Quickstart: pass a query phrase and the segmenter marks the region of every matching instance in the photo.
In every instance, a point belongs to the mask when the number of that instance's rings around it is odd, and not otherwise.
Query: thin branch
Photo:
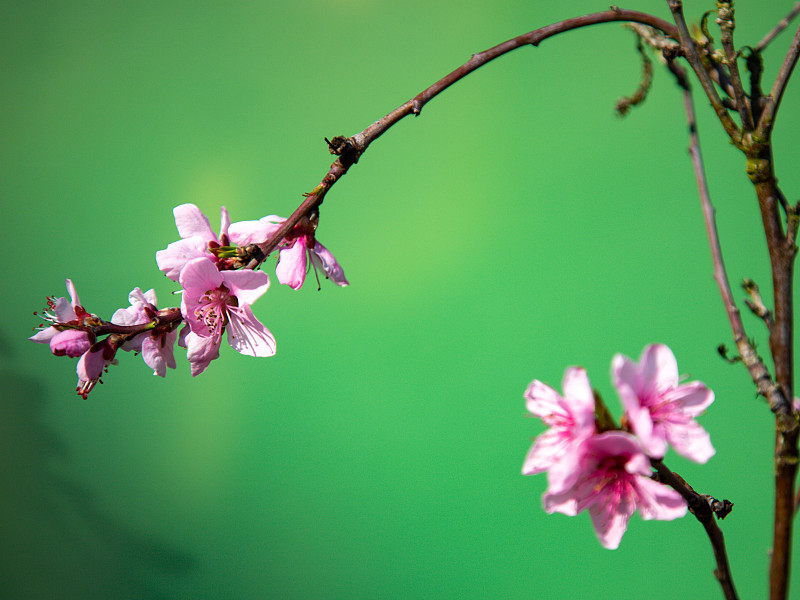
[[[342,137],[334,138],[329,144],[331,152],[340,156],[331,166],[323,181],[310,192],[304,201],[294,212],[265,242],[253,246],[249,262],[245,261],[248,268],[257,268],[280,243],[304,215],[320,206],[327,192],[358,160],[370,144],[403,118],[411,114],[418,115],[425,104],[456,82],[485,64],[513,50],[528,45],[537,46],[545,39],[564,32],[596,24],[614,22],[635,22],[650,26],[678,41],[679,33],[675,26],[660,18],[641,12],[616,8],[606,11],[565,20],[518,36],[485,51],[473,55],[469,61],[362,131],[348,138]]]
[[[795,488],[798,458],[798,420],[791,401],[793,385],[792,338],[793,325],[792,286],[792,267],[796,248],[788,245],[777,218],[776,197],[780,196],[774,176],[768,145],[763,151],[765,155],[758,158],[759,171],[749,174],[755,186],[762,214],[772,267],[775,310],[774,324],[770,334],[770,346],[777,377],[773,380],[763,362],[745,335],[740,315],[734,303],[721,255],[713,208],[708,191],[697,134],[693,103],[688,89],[684,85],[684,97],[691,138],[690,147],[714,264],[714,272],[733,331],[739,354],[758,390],[767,400],[776,420],[775,471],[775,503],[772,556],[770,563],[770,600],[784,600],[788,591]]]
[[[800,28],[798,28],[776,79],[773,85],[770,96],[766,100],[766,105],[758,125],[757,132],[758,136],[762,139],[769,139],[773,127],[776,114],[783,96],[786,86],[800,55]]]
[[[666,0],[671,11],[680,35],[681,44],[685,55],[703,88],[727,134],[737,146],[741,144],[741,133],[733,120],[728,113],[718,93],[710,76],[704,66],[689,32],[684,18],[681,0]]]
[[[738,67],[738,56],[733,43],[733,31],[735,27],[734,10],[731,2],[718,2],[718,17],[717,21],[720,27],[722,44],[733,90],[736,107],[739,113],[743,131],[748,132],[753,130],[753,124],[747,100],[744,91]]]
[[[738,600],[731,573],[723,534],[717,523],[715,518],[723,518],[729,511],[732,505],[727,501],[716,503],[713,499],[699,494],[678,475],[666,467],[661,460],[650,460],[657,472],[659,481],[675,489],[687,502],[690,511],[704,527],[712,547],[717,565],[714,574],[721,586],[726,600]],[[725,507],[717,511],[713,507],[714,503]]]
[[[790,23],[800,12],[800,2],[796,2],[795,5],[788,15],[777,24],[758,44],[754,50],[758,53],[762,53],[763,51],[775,37],[788,27]]]
[[[690,145],[689,150],[692,160],[714,267],[714,278],[718,286],[732,330],[734,339],[740,356],[757,388],[759,394],[766,398],[771,410],[775,413],[785,414],[788,404],[782,388],[774,382],[767,368],[747,337],[739,310],[735,303],[724,264],[715,218],[715,211],[710,198],[698,136],[694,106],[685,73],[676,65],[672,65],[671,69],[678,77],[684,92],[684,103],[690,135]]]

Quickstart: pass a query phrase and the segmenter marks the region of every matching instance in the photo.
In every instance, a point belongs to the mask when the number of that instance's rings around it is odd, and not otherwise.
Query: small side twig
[[[757,45],[754,50],[758,53],[761,53],[771,42],[778,35],[789,26],[791,22],[800,12],[800,2],[796,2],[793,8],[786,17],[785,17],[769,32],[765,36]]]
[[[750,299],[745,299],[746,304],[753,314],[762,319],[765,323],[771,334],[774,325],[771,311],[765,305],[762,299],[758,285],[751,279],[745,279],[742,284],[743,289],[748,293]]]
[[[738,596],[732,578],[723,534],[715,520],[725,518],[730,511],[733,504],[726,500],[719,501],[710,496],[699,494],[678,475],[666,467],[661,460],[650,460],[656,470],[659,481],[675,489],[687,502],[690,511],[703,526],[712,546],[717,566],[714,573],[722,588],[726,600],[737,600]]]
[[[620,116],[625,116],[631,107],[641,104],[646,98],[651,85],[653,72],[652,62],[647,55],[643,46],[642,39],[638,32],[634,29],[637,39],[637,49],[642,61],[642,78],[636,91],[631,96],[620,98],[615,105],[615,109]]]
[[[800,56],[800,28],[798,28],[779,72],[773,85],[770,95],[767,99],[765,108],[761,116],[757,129],[757,136],[763,139],[769,139],[780,104],[787,84]]]
[[[735,26],[733,2],[718,2],[718,15],[717,22],[720,27],[722,44],[733,90],[736,107],[739,113],[743,131],[747,132],[753,130],[753,124],[747,100],[744,91],[738,67],[738,56],[733,43],[733,33]]]

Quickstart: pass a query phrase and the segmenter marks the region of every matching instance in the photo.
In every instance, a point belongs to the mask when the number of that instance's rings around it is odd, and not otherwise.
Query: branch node
[[[352,146],[349,138],[345,136],[335,136],[331,141],[326,137],[324,138],[328,146],[330,153],[339,156],[343,154],[353,147]]]
[[[760,294],[759,286],[751,279],[747,278],[742,281],[742,286],[745,291],[751,298],[745,299],[745,303],[754,315],[763,320],[771,333],[773,326],[773,319],[771,311],[766,307]]]
[[[729,351],[725,344],[720,344],[717,348],[717,352],[724,360],[730,364],[735,364],[742,361],[742,358],[739,356],[733,357],[731,358],[728,353]]]

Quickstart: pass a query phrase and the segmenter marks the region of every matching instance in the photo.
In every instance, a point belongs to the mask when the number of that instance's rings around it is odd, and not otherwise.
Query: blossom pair
[[[584,369],[576,367],[567,368],[563,383],[563,396],[539,380],[532,382],[525,394],[528,410],[547,424],[549,429],[539,436],[527,456],[522,471],[529,475],[547,472],[549,486],[543,497],[545,511],[574,515],[588,509],[601,544],[608,548],[617,548],[631,515],[638,509],[643,518],[669,520],[684,516],[687,504],[676,491],[652,480],[650,458],[662,459],[669,444],[679,453],[694,461],[705,463],[714,453],[708,434],[694,419],[714,401],[713,392],[700,382],[680,383],[676,360],[670,349],[662,344],[645,347],[638,363],[623,355],[615,356],[612,363],[613,379],[626,411],[627,431],[598,426],[595,417],[595,396]]]
[[[176,368],[173,349],[177,333],[170,327],[155,327],[132,336],[112,334],[98,341],[95,331],[105,325],[98,316],[88,312],[81,304],[74,283],[67,278],[66,285],[69,297],[51,298],[47,301],[49,310],[40,315],[52,325],[43,328],[28,339],[38,343],[48,343],[54,355],[79,358],[76,370],[78,375],[77,392],[85,398],[98,382],[110,363],[114,363],[117,350],[135,351],[141,353],[146,364],[151,367],[156,375],[165,376],[167,367]],[[155,292],[151,289],[144,293],[137,287],[129,295],[130,307],[117,310],[112,317],[111,323],[125,327],[151,322],[157,313]]]

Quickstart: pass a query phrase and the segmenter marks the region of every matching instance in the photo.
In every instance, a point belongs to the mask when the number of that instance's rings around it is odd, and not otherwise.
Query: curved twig
[[[257,245],[258,251],[253,253],[247,268],[257,268],[289,233],[302,217],[322,204],[327,191],[344,175],[374,141],[400,120],[411,114],[418,115],[425,104],[449,87],[467,75],[498,57],[518,48],[529,45],[536,46],[545,39],[564,32],[596,24],[614,22],[635,22],[650,26],[676,40],[680,39],[678,29],[667,21],[646,13],[616,8],[610,10],[569,19],[523,34],[482,52],[473,55],[470,60],[362,131],[348,138],[340,137],[329,142],[331,152],[339,156],[323,179],[292,214],[266,241]]]

